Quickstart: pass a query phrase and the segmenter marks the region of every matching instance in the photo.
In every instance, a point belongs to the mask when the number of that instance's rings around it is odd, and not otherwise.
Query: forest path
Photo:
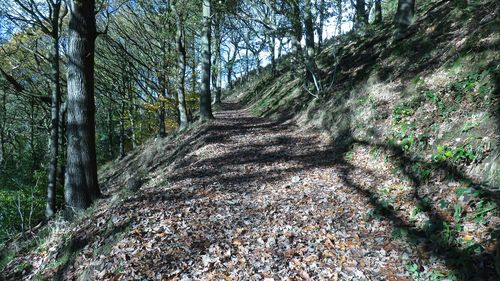
[[[346,166],[339,164],[334,148],[313,133],[299,132],[296,125],[278,123],[262,118],[253,117],[236,103],[224,104],[201,138],[201,145],[169,170],[160,168],[153,174],[151,182],[140,191],[140,195],[125,203],[124,210],[133,210],[135,219],[130,222],[135,235],[126,237],[116,245],[110,255],[98,257],[106,259],[106,272],[112,272],[118,268],[146,278],[183,278],[199,280],[261,280],[268,277],[278,281],[283,278],[325,280],[382,280],[404,278],[404,246],[397,246],[390,242],[389,223],[372,219],[367,215],[371,207],[366,198],[347,184]],[[363,176],[365,171],[349,171]],[[123,251],[133,253],[120,256]]]
[[[355,166],[318,134],[302,131],[295,125],[253,117],[236,103],[227,103],[216,114],[216,119],[177,148],[182,150],[184,144],[186,155],[181,160],[169,165],[158,165],[148,176],[148,181],[138,192],[107,206],[103,202],[92,219],[79,226],[77,240],[79,254],[71,264],[58,269],[58,275],[66,279],[83,276],[89,280],[145,279],[150,280],[405,280],[405,268],[412,253],[404,241],[391,239],[391,221],[374,219],[370,199],[359,184],[365,182],[370,189],[384,181],[382,174]],[[168,158],[158,154],[159,159]]]

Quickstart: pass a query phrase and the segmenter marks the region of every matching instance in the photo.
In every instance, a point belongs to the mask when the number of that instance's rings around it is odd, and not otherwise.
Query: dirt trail
[[[76,235],[70,249],[78,254],[54,271],[48,269],[42,272],[42,276],[58,275],[66,279],[111,280],[130,279],[167,280],[407,280],[405,273],[409,261],[423,261],[431,259],[430,263],[446,268],[446,261],[427,255],[425,249],[420,252],[403,240],[392,237],[393,225],[400,223],[389,214],[386,218],[377,217],[372,210],[378,201],[371,196],[370,189],[395,181],[389,174],[390,165],[369,158],[367,153],[359,152],[354,163],[315,133],[301,131],[293,124],[276,123],[267,119],[252,117],[236,103],[224,105],[222,110],[216,113],[216,120],[204,128],[203,134],[194,138],[186,146],[189,152],[183,159],[169,166],[159,165],[149,174],[147,183],[137,192],[117,203],[103,203],[91,219],[73,229]],[[33,264],[42,257],[27,257]]]
[[[202,138],[203,146],[190,154],[173,169],[173,174],[159,168],[148,186],[141,190],[141,195],[130,199],[122,209],[132,211],[135,218],[130,222],[134,235],[128,235],[115,245],[110,255],[103,257],[106,261],[93,261],[99,269],[111,273],[118,269],[148,278],[170,278],[208,280],[260,280],[264,278],[284,279],[364,280],[362,279],[385,280],[404,276],[404,248],[389,242],[388,224],[380,221],[367,221],[370,205],[357,192],[346,186],[341,178],[344,168],[337,165],[335,149],[322,141],[314,134],[298,133],[296,126],[277,123],[265,119],[252,117],[236,104],[225,104]],[[166,186],[152,184],[161,182]]]

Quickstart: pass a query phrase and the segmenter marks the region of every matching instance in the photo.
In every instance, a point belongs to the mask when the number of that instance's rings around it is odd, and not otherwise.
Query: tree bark
[[[68,89],[67,108],[67,125],[68,139],[66,177],[65,182],[65,200],[68,213],[71,216],[88,208],[101,194],[98,184],[95,139],[95,113],[94,90],[94,65],[96,30],[95,9],[95,0],[71,0],[70,5],[69,36],[68,49],[68,70],[67,85]]]
[[[201,121],[206,121],[214,118],[212,113],[211,102],[211,93],[210,89],[211,73],[211,0],[203,0],[203,18],[202,43],[202,79],[201,84],[200,107],[200,117]]]
[[[7,96],[6,92],[1,89],[0,88],[0,92],[2,95],[2,102],[1,107],[2,105],[2,109],[0,112],[2,116],[0,122],[1,122],[0,133],[0,168],[4,168],[3,167],[5,160],[5,135],[7,112],[7,106],[6,108],[7,102]]]
[[[342,34],[342,25],[343,9],[342,0],[336,0],[337,16],[337,20],[336,25],[337,25],[336,29],[339,35]]]
[[[125,157],[125,115],[126,111],[125,102],[123,99],[122,102],[120,111],[119,126],[120,130],[119,141],[119,158],[122,159]]]
[[[213,103],[216,104],[221,104],[221,86],[222,85],[218,84],[219,78],[222,75],[220,66],[221,58],[221,43],[222,45],[221,38],[221,20],[219,17],[216,21],[215,28],[215,43],[214,45],[215,49],[214,64],[216,67],[213,72],[213,78],[212,76],[213,83],[213,87],[215,91],[215,94]]]
[[[179,119],[179,130],[183,130],[187,128],[188,124],[188,119],[186,107],[185,94],[185,83],[186,61],[187,54],[186,54],[184,25],[183,21],[181,17],[177,12],[176,5],[171,6],[176,15],[177,31],[177,36],[176,40],[177,42],[178,68],[177,91],[177,96]]]
[[[107,130],[108,138],[108,147],[107,151],[109,160],[113,159],[114,155],[113,150],[113,139],[114,131],[113,112],[113,101],[109,101],[109,107],[107,110],[107,120],[108,126]]]
[[[376,25],[380,25],[382,22],[382,11],[381,0],[375,0],[375,17],[374,22]]]
[[[53,44],[52,49],[51,62],[52,66],[51,73],[51,122],[49,162],[47,196],[46,209],[45,215],[48,220],[56,213],[56,196],[57,174],[57,168],[59,152],[59,129],[60,107],[61,98],[60,73],[60,68],[59,64],[60,60],[59,47],[59,18],[61,3],[56,1],[52,6],[52,42]]]
[[[306,38],[306,68],[307,66],[306,74],[306,78],[308,82],[313,82],[313,77],[316,70],[315,55],[314,31],[314,27],[312,18],[311,5],[311,0],[305,0],[305,9],[304,22]]]
[[[319,22],[317,31],[318,35],[318,45],[316,51],[317,55],[318,54],[321,52],[323,43],[323,39],[324,23],[326,15],[325,14],[325,5],[324,0],[320,0],[319,7]]]
[[[292,79],[295,79],[297,70],[297,66],[300,62],[301,52],[300,42],[302,38],[302,27],[300,19],[300,8],[298,2],[292,2],[292,16],[291,14],[292,31],[291,38],[292,52],[291,75]]]
[[[355,11],[355,21],[354,26],[355,30],[360,31],[364,30],[364,29],[366,25],[366,17],[365,0],[356,0]]]
[[[63,187],[65,180],[65,173],[66,165],[65,167],[66,152],[65,148],[67,148],[66,143],[67,145],[67,118],[66,120],[67,112],[67,102],[62,103],[60,108],[59,129],[59,162],[58,181]]]
[[[402,37],[408,28],[413,22],[415,6],[415,0],[398,0],[398,5],[397,10],[394,21],[396,26],[397,35]]]
[[[270,56],[271,68],[271,72],[273,76],[276,74],[276,64],[275,53],[276,40],[274,35],[271,35],[271,37],[269,43]]]

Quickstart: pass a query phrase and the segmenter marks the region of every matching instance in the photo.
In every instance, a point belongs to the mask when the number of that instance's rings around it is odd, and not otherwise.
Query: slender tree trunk
[[[136,124],[134,116],[134,110],[133,97],[130,97],[130,100],[131,104],[128,109],[129,113],[128,115],[129,117],[130,124],[131,130],[132,144],[132,148],[135,149],[137,147],[138,143],[137,139]]]
[[[359,31],[363,31],[366,25],[366,17],[365,0],[356,0],[355,11],[355,19],[354,26],[355,30]]]
[[[222,42],[221,35],[221,23],[219,18],[217,22],[215,29],[215,48],[214,65],[216,66],[216,70],[214,72],[213,82],[214,86],[215,93],[214,100],[214,104],[221,104],[221,84],[218,84],[219,79],[220,81],[220,76],[222,76],[222,72],[220,67],[221,63],[221,46]]]
[[[261,65],[260,58],[260,52],[255,52],[254,55],[254,57],[256,61],[256,73],[259,74],[260,74],[260,65],[261,67],[260,63]]]
[[[2,114],[0,122],[1,122],[0,133],[0,171],[3,171],[3,166],[5,162],[5,130],[7,114],[6,109],[7,111],[6,103],[7,105],[7,98],[6,100],[7,94],[2,90],[1,89],[2,97],[2,102],[1,106],[2,106],[1,114]]]
[[[271,70],[273,76],[276,75],[277,71],[276,60],[276,35],[273,31],[270,35],[271,39],[269,48],[270,48]],[[274,25],[275,23],[276,25],[276,13],[274,9],[272,7],[271,12],[271,19]]]
[[[119,126],[120,130],[119,141],[119,158],[121,159],[125,157],[125,113],[126,113],[125,109],[126,109],[125,105],[125,101],[122,101],[120,112]]]
[[[292,16],[291,14],[292,30],[291,38],[292,52],[291,75],[292,79],[295,79],[297,70],[297,66],[300,62],[301,52],[300,42],[302,38],[302,25],[300,19],[300,8],[298,2],[293,2],[292,5]]]
[[[161,69],[157,75],[159,86],[159,92],[158,98],[159,102],[158,117],[158,137],[162,138],[166,136],[166,131],[165,122],[166,116],[165,101],[168,95],[167,92],[168,91],[167,84],[167,78],[165,74],[166,72],[166,65],[165,60],[168,52],[166,44],[167,45],[166,41],[162,41]]]
[[[229,63],[227,67],[227,75],[228,89],[231,90],[233,89],[232,76],[232,65],[229,65],[232,63]]]
[[[60,108],[59,137],[59,147],[60,145],[59,152],[60,150],[59,157],[59,161],[58,182],[64,187],[66,164],[65,166],[66,157],[67,131],[67,118],[66,120],[67,112],[67,102],[63,102]]]
[[[36,146],[35,139],[35,123],[37,118],[35,116],[35,103],[34,98],[30,98],[30,136],[29,141],[31,153],[32,167],[32,175],[34,175],[34,172],[38,169],[39,165],[38,154],[38,150]]]
[[[55,3],[52,7],[53,12],[52,23],[52,53],[51,57],[52,61],[51,98],[51,122],[49,162],[48,178],[47,195],[46,210],[45,214],[47,219],[52,218],[56,211],[56,196],[57,174],[57,168],[59,152],[59,145],[58,141],[59,137],[59,123],[61,91],[60,86],[60,70],[59,63],[60,59],[59,50],[59,16],[61,3]]]
[[[320,0],[319,7],[319,22],[317,31],[318,35],[318,45],[316,51],[317,55],[318,54],[321,52],[323,43],[323,36],[325,16],[325,5],[324,0]]]
[[[203,19],[202,42],[202,79],[201,84],[200,107],[200,117],[201,121],[206,121],[214,118],[212,114],[211,101],[210,80],[211,82],[211,0],[203,0]]]
[[[196,91],[197,78],[196,71],[197,66],[196,57],[196,39],[193,35],[193,46],[192,44],[193,53],[191,63],[191,93],[195,93]]]
[[[160,101],[160,107],[158,111],[158,137],[162,138],[166,136],[165,120],[166,114],[165,109],[165,105],[163,101]]]
[[[397,10],[394,21],[396,26],[397,36],[399,37],[404,35],[408,28],[413,22],[415,7],[415,0],[398,0],[398,5]]]
[[[269,43],[270,54],[271,68],[271,72],[273,76],[276,74],[276,64],[275,53],[276,40],[274,35],[271,35],[270,44]]]
[[[306,64],[307,68],[306,73],[306,78],[308,82],[313,82],[313,77],[316,70],[316,65],[314,56],[315,52],[314,44],[314,27],[312,18],[311,5],[311,0],[305,0],[305,11],[304,20],[306,39]]]
[[[87,208],[101,195],[98,183],[95,140],[95,113],[94,90],[94,61],[96,32],[95,9],[95,0],[82,1],[78,0],[71,0],[70,5],[69,36],[68,51],[68,75],[67,79],[68,89],[67,112],[68,139],[67,158],[67,169],[65,183],[65,195],[66,207],[70,215],[77,213]]]
[[[375,17],[374,22],[376,25],[380,25],[382,22],[382,11],[381,0],[375,0]]]
[[[178,13],[175,5],[173,5],[173,10],[176,16],[177,30],[177,36],[176,40],[177,42],[178,68],[177,91],[177,102],[179,117],[179,130],[183,130],[187,128],[188,124],[188,119],[186,107],[185,94],[185,83],[186,61],[185,33],[184,28],[184,23],[181,17]]]
[[[249,72],[250,72],[249,59],[249,55],[248,46],[245,50],[245,76],[244,74],[243,78],[248,78]]]
[[[365,11],[365,24],[367,25],[369,22],[369,16],[372,8],[374,4],[374,0],[368,0],[368,1]],[[365,2],[366,4],[366,1]]]
[[[281,59],[282,55],[283,45],[283,38],[280,38],[279,40],[279,44],[277,54],[277,58],[278,60]]]
[[[343,13],[343,9],[342,0],[336,0],[337,16],[337,20],[336,25],[337,25],[336,29],[339,35],[342,34],[342,25]]]
[[[113,150],[113,139],[114,131],[113,112],[113,103],[114,102],[110,101],[109,106],[107,110],[107,127],[108,143],[107,147],[108,159],[112,160],[114,155]]]
[[[220,100],[222,96],[222,76],[223,78],[222,71],[223,64],[222,59],[222,50],[220,45],[219,47],[219,62],[218,60],[219,65],[219,69],[220,73],[218,77],[218,86],[216,96],[217,94]]]

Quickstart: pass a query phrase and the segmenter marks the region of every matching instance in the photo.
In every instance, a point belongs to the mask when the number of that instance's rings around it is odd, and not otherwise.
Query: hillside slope
[[[231,93],[213,122],[194,126],[184,133],[170,138],[151,140],[121,160],[107,165],[100,170],[100,183],[106,196],[75,222],[53,221],[26,242],[11,241],[2,251],[2,263],[8,263],[0,275],[0,279],[85,280],[281,280],[485,280],[497,280],[495,246],[498,235],[499,138],[498,85],[500,69],[499,62],[498,5],[496,1],[485,1],[469,10],[458,9],[451,1],[440,1],[419,11],[419,18],[407,38],[394,42],[388,25],[363,38],[350,35],[332,40],[317,58],[324,90],[319,97],[314,97],[301,88],[301,79],[291,79],[286,60],[282,62],[279,76],[272,77],[265,71]]]

